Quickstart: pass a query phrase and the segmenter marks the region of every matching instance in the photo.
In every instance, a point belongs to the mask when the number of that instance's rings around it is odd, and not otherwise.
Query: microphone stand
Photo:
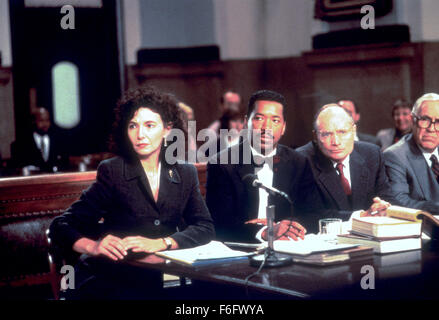
[[[274,241],[274,231],[273,229],[275,205],[267,205],[266,208],[267,225],[268,241],[268,246],[265,250],[264,254],[257,255],[250,257],[250,265],[256,267],[260,267],[263,262],[265,267],[277,267],[286,266],[292,263],[293,261],[291,257],[287,255],[281,255],[275,252],[273,243]]]

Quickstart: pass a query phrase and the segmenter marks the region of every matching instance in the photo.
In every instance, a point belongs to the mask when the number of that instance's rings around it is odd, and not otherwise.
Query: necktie
[[[339,174],[342,187],[346,195],[351,195],[351,190],[350,185],[343,173],[343,164],[341,163],[337,163],[336,168]]]
[[[430,159],[432,163],[431,167],[436,177],[436,179],[439,183],[439,162],[436,156],[435,155],[431,155]]]

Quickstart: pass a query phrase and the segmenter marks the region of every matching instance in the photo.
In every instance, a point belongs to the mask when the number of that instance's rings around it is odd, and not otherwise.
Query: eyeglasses
[[[430,128],[431,125],[434,124],[434,129],[437,131],[439,131],[439,119],[436,119],[434,122],[431,118],[427,117],[419,117],[414,114],[413,115],[413,116],[416,120],[418,127],[425,129]]]

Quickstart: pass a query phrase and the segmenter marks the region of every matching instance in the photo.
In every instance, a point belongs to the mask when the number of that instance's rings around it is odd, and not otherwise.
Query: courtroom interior
[[[385,254],[370,249],[344,253],[350,260],[343,264],[319,260],[319,266],[300,256],[290,265],[259,270],[243,259],[201,267],[156,261],[157,255],[130,259],[130,268],[144,268],[160,276],[160,299],[387,299],[391,296],[407,299],[437,299],[437,270],[439,255],[433,240],[439,237],[439,179],[439,164],[436,159],[439,137],[425,138],[427,134],[439,135],[435,125],[439,118],[439,61],[438,0],[0,0],[0,252],[0,300],[68,300],[61,266],[77,264],[79,253],[88,253],[86,246],[68,254],[53,244],[77,240],[75,226],[86,221],[76,213],[94,206],[91,201],[104,196],[112,199],[111,193],[136,175],[136,169],[112,147],[112,134],[118,119],[125,132],[149,110],[161,118],[165,135],[168,123],[178,123],[170,114],[184,118],[185,141],[182,155],[176,156],[183,164],[150,166],[144,161],[146,191],[151,197],[144,205],[131,200],[132,211],[168,209],[172,219],[186,218],[184,227],[177,225],[175,234],[168,232],[164,215],[149,221],[152,229],[160,226],[158,252],[206,244],[210,240],[245,242],[242,225],[259,226],[265,214],[261,189],[247,193],[262,179],[255,168],[253,186],[245,186],[241,168],[207,162],[207,158],[241,147],[245,129],[257,130],[255,115],[275,111],[283,126],[272,140],[276,150],[269,185],[289,194],[294,205],[275,216],[275,235],[288,238],[303,237],[303,230],[318,234],[320,219],[336,218],[350,223],[348,228],[363,227],[350,222],[362,216],[372,216],[398,206],[425,213],[418,236],[400,235],[414,247]],[[351,134],[333,126],[334,122],[352,128],[351,150],[341,160],[331,153],[326,139],[332,129],[340,140]],[[146,88],[149,101],[159,101],[157,109],[137,105],[127,117],[118,111],[133,98],[138,87]],[[330,178],[344,175],[334,167],[339,160],[358,161],[351,163],[345,189],[344,180],[328,183]],[[366,247],[379,237],[375,233],[362,242],[347,236],[344,228],[339,242]],[[373,266],[378,290],[364,288],[365,265]],[[264,204],[274,203],[279,210],[290,206],[285,200],[270,201],[278,195],[268,193]],[[408,153],[417,147],[423,162],[412,168]],[[110,214],[95,224],[101,226],[120,220]],[[137,140],[128,134],[137,157],[143,161]],[[236,217],[259,204],[259,214]],[[153,158],[162,159],[167,136]],[[105,204],[109,212],[119,209],[120,202]],[[174,101],[179,109],[169,109],[162,101]],[[237,132],[224,140],[220,130]],[[187,195],[193,180],[198,182],[197,190]],[[246,251],[257,248],[251,245],[232,248]],[[265,231],[257,236],[261,243],[267,240]],[[420,234],[430,228],[428,240]],[[122,190],[127,199],[135,193]],[[290,222],[289,209],[295,212]],[[262,102],[272,102],[264,109]],[[238,234],[242,237],[220,237]]]

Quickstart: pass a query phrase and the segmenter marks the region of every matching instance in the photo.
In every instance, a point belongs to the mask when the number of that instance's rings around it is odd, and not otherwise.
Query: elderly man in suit
[[[359,216],[372,215],[376,213],[382,213],[390,204],[386,201],[393,201],[389,183],[384,168],[384,161],[379,147],[369,143],[354,141],[356,126],[352,118],[348,112],[335,103],[324,106],[317,112],[314,123],[314,140],[296,150],[309,159],[316,182],[325,206],[326,210],[317,214],[304,216],[297,220],[309,230],[316,230],[318,223],[318,219],[333,217],[349,220],[353,214]]]
[[[246,120],[247,131],[245,137],[241,143],[224,150],[209,160],[207,175],[207,185],[206,202],[213,219],[218,240],[227,241],[256,242],[261,239],[266,239],[265,231],[260,225],[266,217],[266,205],[275,205],[275,236],[296,239],[303,236],[305,231],[301,225],[291,221],[296,214],[305,210],[311,210],[319,204],[319,198],[309,165],[305,157],[293,150],[278,143],[286,128],[286,122],[284,117],[286,102],[283,96],[278,93],[267,90],[261,90],[253,94],[249,102]],[[268,195],[264,190],[256,188],[242,180],[249,175],[254,175],[267,186],[276,188],[288,194],[294,205],[292,205],[284,198]]]
[[[412,110],[414,125],[412,129],[412,134],[406,135],[397,143],[386,150],[384,154],[386,170],[392,187],[395,193],[396,198],[405,206],[424,210],[432,213],[439,214],[439,187],[438,183],[439,167],[438,161],[439,129],[439,95],[434,93],[429,93],[420,97],[415,103]]]

